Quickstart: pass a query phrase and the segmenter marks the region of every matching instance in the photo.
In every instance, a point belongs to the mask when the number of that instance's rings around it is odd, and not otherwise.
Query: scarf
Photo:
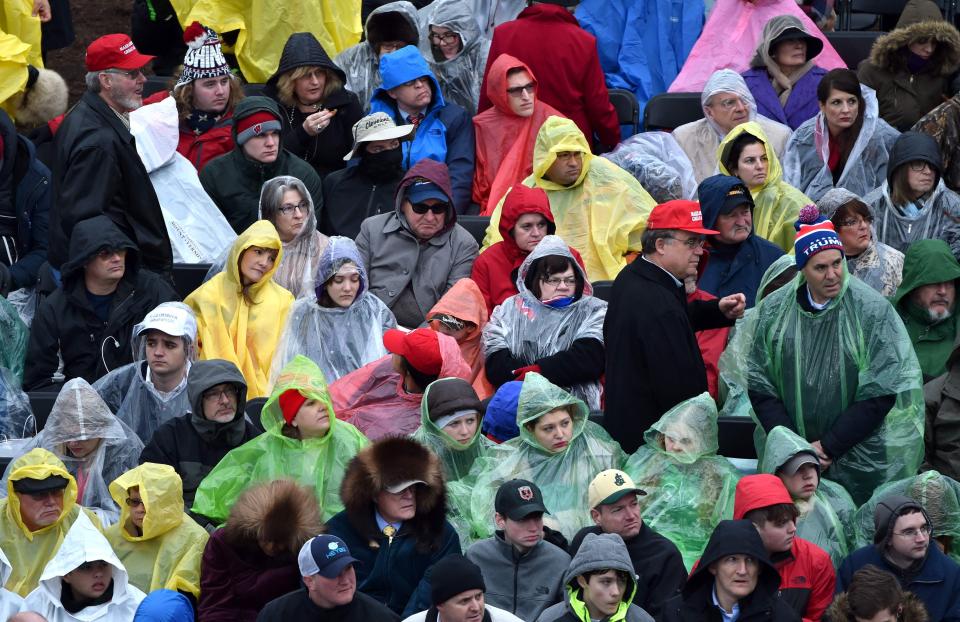
[[[774,89],[778,94],[780,104],[785,107],[795,84],[814,67],[814,63],[813,58],[798,69],[789,75],[784,74],[780,69],[779,65],[768,55],[764,55],[763,59],[771,79],[771,83]]]
[[[215,113],[197,110],[193,110],[190,114],[184,121],[193,134],[198,136],[203,134],[211,129],[222,119],[223,113]]]

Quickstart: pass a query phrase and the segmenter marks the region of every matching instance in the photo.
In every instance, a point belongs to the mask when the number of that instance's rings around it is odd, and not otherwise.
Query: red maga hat
[[[125,34],[108,34],[95,40],[87,47],[85,62],[87,71],[101,71],[113,68],[127,70],[140,69],[155,58],[154,56],[142,54],[137,50],[130,37]]]
[[[717,235],[718,231],[704,228],[700,205],[697,201],[681,200],[673,200],[662,204],[655,206],[648,219],[646,229],[651,230],[678,230],[707,235]]]

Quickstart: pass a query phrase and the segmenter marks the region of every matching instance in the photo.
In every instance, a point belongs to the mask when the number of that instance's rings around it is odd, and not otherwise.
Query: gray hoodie
[[[602,570],[614,570],[626,572],[630,579],[619,610],[612,616],[604,620],[631,622],[653,622],[653,618],[644,610],[636,605],[630,604],[636,591],[636,581],[634,568],[623,540],[618,534],[595,534],[591,533],[586,536],[564,575],[564,583],[566,587],[566,598],[546,610],[537,618],[537,622],[572,622],[577,621],[590,622],[589,614],[582,598],[582,591],[577,581],[577,577],[591,571]]]

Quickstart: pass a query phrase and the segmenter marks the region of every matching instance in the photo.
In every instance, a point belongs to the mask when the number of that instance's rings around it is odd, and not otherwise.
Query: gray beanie
[[[904,514],[906,510],[912,509],[921,512],[928,523],[932,526],[932,521],[923,506],[912,498],[901,495],[892,495],[882,499],[878,502],[874,512],[874,543],[881,548],[885,548],[891,538],[894,525],[898,517]]]

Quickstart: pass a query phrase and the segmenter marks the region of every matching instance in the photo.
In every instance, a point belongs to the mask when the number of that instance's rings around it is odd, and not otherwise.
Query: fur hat
[[[266,541],[282,546],[285,552],[295,556],[306,541],[324,531],[318,501],[312,489],[302,486],[291,480],[274,480],[250,487],[237,500],[231,510],[225,528],[225,536],[234,546],[257,547],[258,541]]]
[[[419,550],[424,551],[436,550],[442,541],[447,509],[446,490],[442,466],[438,457],[423,445],[411,439],[400,437],[386,437],[372,444],[360,451],[348,464],[342,483],[340,493],[348,518],[356,530],[374,540],[377,534],[373,520],[374,501],[380,492],[399,483],[419,480],[425,484],[416,488],[417,509],[414,518],[404,523],[410,523]]]
[[[23,126],[40,126],[61,115],[67,110],[68,100],[68,88],[64,80],[57,72],[42,68],[37,70],[35,80],[32,71],[27,87],[14,113],[17,123]]]

